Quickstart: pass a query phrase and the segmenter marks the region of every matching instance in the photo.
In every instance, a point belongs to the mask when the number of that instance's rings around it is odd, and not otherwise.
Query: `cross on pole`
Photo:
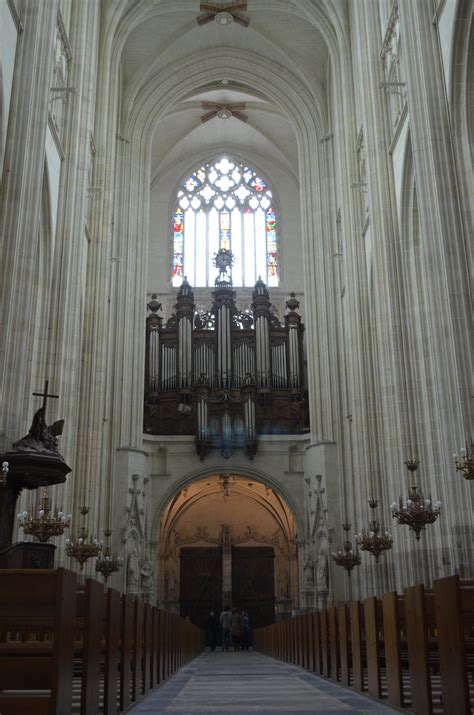
[[[35,392],[34,391],[33,396],[38,396],[43,397],[43,401],[42,408],[46,408],[47,399],[52,398],[59,399],[59,395],[48,394],[48,390],[49,382],[47,379],[45,382],[44,389],[44,393],[39,393]]]

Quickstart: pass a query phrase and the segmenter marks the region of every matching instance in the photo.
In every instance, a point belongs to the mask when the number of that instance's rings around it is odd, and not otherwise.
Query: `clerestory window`
[[[173,217],[173,253],[172,284],[179,287],[185,275],[191,285],[198,287],[213,285],[217,273],[212,261],[216,252],[222,248],[231,249],[235,259],[232,271],[232,278],[234,286],[253,286],[259,276],[270,287],[279,285],[279,262],[277,232],[277,220],[273,194],[266,180],[262,179],[251,167],[227,156],[222,156],[214,161],[201,166],[180,184],[177,194]]]

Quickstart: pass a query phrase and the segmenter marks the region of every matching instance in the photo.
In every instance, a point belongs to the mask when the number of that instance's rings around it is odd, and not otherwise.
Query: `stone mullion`
[[[420,236],[428,299],[428,318],[430,327],[432,364],[435,377],[432,411],[438,417],[426,446],[433,461],[424,465],[425,486],[429,481],[434,496],[439,497],[446,507],[438,525],[432,529],[438,530],[437,542],[449,551],[452,534],[457,534],[450,556],[451,569],[464,567],[466,575],[472,569],[471,544],[472,514],[468,485],[454,473],[451,454],[469,437],[472,425],[470,410],[470,387],[472,360],[472,318],[470,310],[467,264],[467,240],[463,228],[454,161],[454,150],[450,136],[448,111],[436,31],[432,24],[432,9],[429,3],[413,3],[409,0],[399,0],[400,18],[404,61],[410,69],[406,78],[410,128],[420,221]]]
[[[24,29],[18,38],[9,125],[4,162],[1,212],[2,218],[2,241],[1,262],[3,273],[1,291],[2,319],[0,323],[0,369],[3,423],[2,427],[3,447],[7,448],[24,433],[31,415],[25,413],[31,386],[31,343],[34,333],[31,328],[30,316],[34,314],[35,275],[45,160],[45,148],[56,23],[58,1],[40,2],[29,0],[24,3],[22,18]]]
[[[66,114],[65,159],[61,176],[57,233],[58,237],[54,268],[52,305],[54,318],[50,325],[49,373],[61,388],[59,411],[66,421],[65,434],[61,441],[61,451],[69,462],[74,455],[77,429],[77,396],[79,392],[82,345],[81,327],[83,322],[81,304],[84,299],[80,277],[87,259],[86,250],[85,227],[87,207],[88,171],[90,136],[92,129],[96,87],[96,74],[99,18],[97,5],[91,0],[73,5],[71,23],[71,42],[73,58],[69,78],[70,83],[77,91],[76,97],[69,100]],[[73,474],[57,492],[57,502],[71,511]],[[73,280],[64,280],[64,276],[74,276]]]
[[[379,485],[380,511],[384,516],[384,525],[389,526],[390,520],[388,506],[406,487],[402,482],[404,458],[410,458],[410,436],[405,433],[410,423],[407,412],[408,397],[405,387],[398,276],[400,258],[397,252],[398,232],[392,170],[387,149],[387,123],[385,98],[378,86],[383,77],[380,55],[382,40],[378,13],[362,2],[353,7],[353,14],[357,40],[360,44],[358,57],[361,74],[364,78],[361,105],[364,117],[364,136],[367,155],[367,174],[372,242],[374,288],[373,303],[375,322],[374,359],[380,388],[377,392],[377,447],[380,463]],[[396,559],[391,561],[397,572],[398,586],[407,582],[408,575],[406,559]],[[403,551],[411,551],[406,534],[402,537]],[[386,588],[393,588],[394,583],[385,583]]]

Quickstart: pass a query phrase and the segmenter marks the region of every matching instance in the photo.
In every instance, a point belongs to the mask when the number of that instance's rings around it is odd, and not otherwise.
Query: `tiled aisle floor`
[[[128,712],[132,715],[172,713],[176,715],[212,715],[230,713],[237,715],[252,713],[263,715],[291,714],[300,715],[388,715],[397,711],[356,693],[313,675],[295,666],[285,664],[251,651],[225,653],[217,651],[203,654],[186,666]]]

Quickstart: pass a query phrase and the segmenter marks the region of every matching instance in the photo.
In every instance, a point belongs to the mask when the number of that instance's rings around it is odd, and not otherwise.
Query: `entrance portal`
[[[252,627],[258,627],[267,625],[275,621],[274,559],[273,547],[233,547],[232,552],[232,600],[234,605],[248,613]]]
[[[235,606],[248,612],[252,628],[268,624],[286,617],[298,606],[298,572],[295,524],[290,510],[278,494],[263,484],[230,474],[222,474],[189,484],[174,497],[163,514],[160,527],[160,560],[158,589],[160,605],[204,627],[211,609],[218,615],[225,605]]]
[[[222,590],[222,548],[182,548],[180,552],[180,616],[189,618],[195,624],[205,628],[207,617],[212,609],[216,614],[220,614]]]
[[[275,622],[274,553],[272,547],[233,547],[232,552],[232,590],[229,604],[247,612],[253,627],[260,627]],[[212,609],[218,617],[223,607],[223,552],[221,548],[183,547],[180,552],[180,616],[189,618],[195,624],[205,628],[208,616]]]

